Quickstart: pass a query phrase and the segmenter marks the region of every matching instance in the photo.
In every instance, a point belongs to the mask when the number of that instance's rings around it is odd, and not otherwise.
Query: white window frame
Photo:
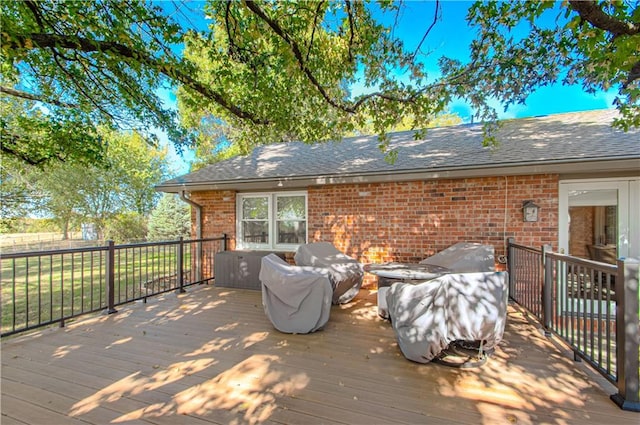
[[[276,243],[276,227],[277,217],[276,210],[278,197],[299,196],[303,196],[305,203],[305,232],[306,238],[305,243],[308,239],[308,197],[306,191],[278,191],[276,192],[262,192],[238,193],[236,197],[236,223],[237,245],[238,249],[270,250],[287,251],[294,251],[298,248],[299,244],[280,244]],[[243,227],[242,205],[245,198],[261,198],[268,197],[268,243],[256,243],[244,242]]]

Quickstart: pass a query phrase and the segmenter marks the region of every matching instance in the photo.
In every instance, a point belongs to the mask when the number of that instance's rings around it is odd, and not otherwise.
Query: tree
[[[38,195],[37,191],[31,184],[28,177],[29,167],[19,161],[12,158],[3,158],[0,162],[0,232],[4,233],[12,230],[20,219],[26,217],[32,210],[34,205],[33,201],[38,199]]]
[[[180,111],[186,126],[200,128],[203,120],[224,138],[240,146],[240,152],[247,153],[255,144],[294,140],[309,142],[340,138],[345,134],[357,132],[367,125],[376,133],[382,135],[408,115],[414,118],[412,128],[422,128],[435,116],[444,110],[447,102],[447,84],[419,86],[426,77],[422,68],[385,27],[374,20],[371,10],[365,2],[346,2],[337,3],[323,2],[209,2],[206,11],[211,22],[209,33],[189,33],[185,41],[185,59],[197,66],[199,78],[209,86],[228,95],[245,111],[250,111],[257,120],[244,120],[196,93],[181,87],[178,93]],[[361,79],[374,91],[352,99],[348,88],[362,73]],[[399,67],[407,71],[408,81],[401,81],[389,70]],[[390,3],[384,7],[392,9],[396,6]],[[381,148],[387,145],[382,138]]]
[[[189,141],[176,119],[176,112],[163,104],[157,93],[158,89],[180,83],[193,86],[207,95],[215,97],[206,87],[201,87],[191,76],[190,68],[173,53],[171,47],[182,41],[181,29],[160,7],[149,2],[105,0],[101,1],[17,1],[3,2],[1,17],[2,80],[0,88],[3,103],[15,98],[29,104],[27,119],[38,124],[39,137],[33,137],[28,126],[7,126],[3,116],[2,152],[33,164],[42,164],[52,159],[65,160],[71,154],[94,163],[100,161],[104,145],[96,132],[99,125],[124,130],[135,129],[152,143],[156,142],[154,131],[161,128],[179,148]],[[61,132],[68,137],[59,137]]]
[[[105,153],[105,165],[101,167],[90,165],[53,163],[46,166],[42,171],[33,173],[34,182],[46,196],[43,209],[58,220],[63,231],[68,228],[73,219],[79,219],[92,222],[96,225],[100,237],[104,237],[108,224],[120,216],[122,220],[132,222],[124,213],[133,213],[137,217],[146,217],[154,207],[157,194],[152,188],[166,177],[166,149],[155,149],[145,144],[140,136],[135,133],[124,134],[101,129],[100,134],[108,143],[108,148]],[[136,238],[144,236],[144,232],[137,232]],[[123,232],[114,230],[118,235]]]
[[[470,46],[471,60],[466,64],[445,58],[440,59],[442,78],[430,78],[421,65],[419,51],[407,52],[393,36],[393,31],[375,20],[371,3],[341,2],[289,3],[247,2],[211,2],[207,9],[211,30],[209,34],[190,34],[186,42],[185,57],[199,68],[200,78],[218,90],[225,90],[246,110],[253,111],[269,124],[237,120],[216,105],[186,90],[179,92],[180,110],[186,117],[186,124],[198,126],[207,115],[221,119],[211,122],[225,138],[239,143],[243,151],[249,151],[253,144],[295,139],[309,142],[334,138],[361,129],[368,117],[371,130],[381,135],[381,148],[386,146],[384,135],[405,117],[413,117],[412,128],[421,129],[446,109],[452,98],[464,99],[474,107],[478,119],[488,121],[487,140],[491,140],[497,113],[488,102],[494,97],[506,105],[524,101],[536,88],[556,81],[561,72],[566,72],[565,83],[581,81],[587,91],[619,87],[617,105],[624,117],[616,123],[623,128],[639,125],[638,85],[640,61],[638,25],[638,6],[628,2],[603,3],[570,1],[565,6],[554,2],[477,2],[469,9],[468,22],[479,28],[478,37]],[[347,87],[358,79],[370,88],[367,94],[350,97]],[[381,10],[394,13],[401,7],[400,3],[382,2]],[[434,17],[426,17],[426,24],[437,24],[439,3],[434,2]],[[545,13],[558,15],[550,27],[543,27]],[[529,31],[520,39],[514,35],[515,26]],[[407,78],[398,79],[392,69],[403,70]],[[423,35],[428,36],[430,25]]]
[[[3,157],[17,158],[26,164],[40,166],[53,161],[75,161],[83,164],[88,161],[99,162],[102,158],[102,141],[91,122],[85,116],[70,108],[59,108],[55,106],[46,109],[32,101],[9,96],[2,90],[0,97],[1,106],[0,113],[0,144]]]
[[[93,2],[7,2],[3,3],[1,41],[3,68],[2,92],[7,95],[47,105],[47,116],[33,119],[60,123],[58,116],[95,126],[102,123],[136,129],[151,138],[152,128],[164,129],[179,147],[196,139],[203,119],[209,119],[214,131],[246,152],[259,143],[294,140],[309,142],[339,138],[368,124],[380,137],[382,149],[386,147],[385,134],[405,117],[412,117],[411,127],[420,130],[441,113],[455,97],[471,103],[479,119],[492,121],[497,115],[488,100],[495,98],[505,104],[524,101],[534,89],[562,77],[566,83],[581,81],[586,90],[615,87],[619,90],[617,105],[623,115],[617,124],[623,128],[640,125],[638,82],[640,78],[638,3],[575,1],[559,4],[550,2],[478,3],[470,8],[468,22],[479,27],[478,38],[472,44],[469,64],[443,58],[439,76],[428,75],[421,61],[420,46],[409,52],[394,35],[393,25],[403,3],[338,1],[334,2],[209,1],[204,8],[208,25],[192,25],[206,18],[187,11],[184,3],[159,5],[144,1],[101,0]],[[177,86],[181,119],[157,97],[157,89]],[[435,1],[433,15],[425,16],[424,40],[438,20],[441,4]],[[15,137],[27,137],[8,133],[2,150],[16,155]],[[561,14],[551,27],[543,27],[540,18],[547,12]],[[348,88],[359,80],[369,91],[353,97]],[[513,28],[529,27],[529,33],[520,39],[513,36]],[[32,154],[18,151],[17,155],[30,160]],[[103,147],[97,139],[88,145]],[[41,139],[56,144],[53,136]],[[392,16],[387,24],[378,18]],[[55,158],[58,148],[49,149]],[[95,157],[91,148],[86,156]]]
[[[43,169],[31,168],[28,178],[41,194],[41,213],[49,215],[58,226],[63,235],[63,239],[68,239],[69,232],[73,226],[83,219],[80,207],[84,202],[80,188],[86,182],[90,172],[88,168],[80,165],[70,165],[66,166],[58,163],[51,163]]]
[[[118,244],[135,242],[143,240],[146,238],[147,230],[147,221],[145,217],[135,212],[123,212],[115,215],[107,220],[104,231],[104,239],[113,241]]]
[[[115,172],[119,175],[118,190],[121,194],[122,207],[126,210],[134,212],[141,216],[146,217],[156,204],[159,194],[152,189],[168,175],[167,148],[157,148],[147,145],[139,133],[112,133],[109,137],[110,142],[107,154],[111,163],[106,172]]]
[[[470,47],[470,63],[466,64],[443,60],[442,65],[446,76],[465,74],[465,82],[455,88],[458,93],[467,93],[467,99],[480,108],[488,96],[496,97],[505,105],[525,102],[527,97],[539,87],[561,81],[565,84],[581,83],[585,91],[591,93],[617,87],[619,96],[614,101],[622,116],[614,124],[625,130],[631,127],[640,127],[640,2],[604,2],[571,0],[561,6],[556,2],[477,2],[469,9],[467,21],[478,28],[478,35]],[[528,30],[523,36],[517,37],[516,28]]]
[[[151,241],[168,240],[175,240],[181,237],[189,238],[191,226],[191,218],[190,209],[188,205],[177,198],[177,196],[170,194],[164,194],[151,214],[149,218],[147,239]]]

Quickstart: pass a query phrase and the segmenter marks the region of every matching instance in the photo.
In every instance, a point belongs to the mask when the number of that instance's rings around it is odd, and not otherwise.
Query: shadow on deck
[[[458,370],[435,364],[420,365],[404,359],[397,346],[390,324],[377,317],[375,291],[363,289],[354,301],[344,306],[333,306],[330,321],[324,330],[310,335],[286,335],[274,330],[262,309],[260,291],[197,286],[185,294],[168,294],[122,307],[118,313],[81,319],[63,329],[53,328],[2,341],[2,423],[56,424],[60,423],[249,424],[262,423],[429,424],[600,424],[605,423],[638,424],[639,414],[622,411],[608,398],[616,389],[582,363],[575,363],[569,349],[543,336],[535,322],[530,322],[518,306],[510,305],[505,337],[493,357],[480,369]]]

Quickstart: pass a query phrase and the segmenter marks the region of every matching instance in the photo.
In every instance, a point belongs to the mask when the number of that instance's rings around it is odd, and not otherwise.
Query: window
[[[242,227],[241,231],[243,236],[242,241],[245,243],[254,243],[263,244],[268,242],[269,228],[269,197],[242,197]]]
[[[240,248],[267,249],[290,249],[307,242],[307,198],[305,192],[275,192],[277,193],[238,194],[238,242]]]

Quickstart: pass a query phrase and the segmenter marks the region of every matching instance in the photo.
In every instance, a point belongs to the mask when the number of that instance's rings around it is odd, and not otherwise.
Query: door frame
[[[618,190],[618,232],[617,239],[618,257],[640,257],[640,179],[636,177],[620,177],[618,178],[560,180],[559,185],[558,216],[558,248],[561,253],[568,253],[569,246],[569,190]]]

